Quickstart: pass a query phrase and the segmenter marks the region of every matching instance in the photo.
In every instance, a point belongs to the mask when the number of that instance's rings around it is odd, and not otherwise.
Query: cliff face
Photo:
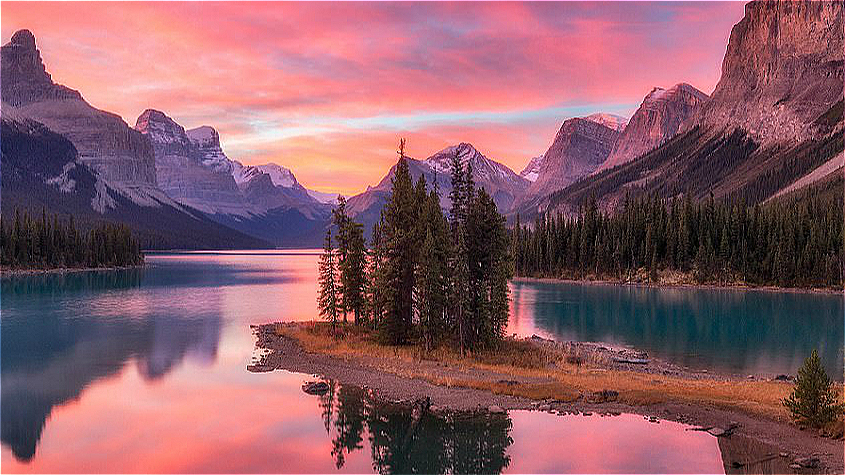
[[[203,163],[204,154],[189,137],[182,126],[160,111],[148,109],[138,117],[135,128],[150,139],[155,155],[156,176],[159,187],[171,198],[209,214],[248,215],[242,195],[230,172],[224,170],[220,171]]]
[[[14,34],[9,43],[2,47],[2,97],[5,107],[12,108],[15,115],[35,120],[69,139],[79,152],[79,159],[111,183],[120,187],[155,188],[156,177],[153,151],[150,142],[138,132],[130,128],[119,116],[96,109],[85,102],[79,92],[53,82],[43,63],[33,35],[27,30],[20,30]]]
[[[587,118],[574,118],[564,121],[548,150],[544,153],[542,161],[539,166],[536,180],[530,185],[526,196],[530,199],[540,198],[565,187],[596,170],[605,161],[619,137],[618,128],[612,128]]]
[[[765,144],[787,141],[794,142],[813,137],[817,131],[814,122],[843,97],[843,1],[782,0],[778,1],[754,1],[746,5],[745,17],[733,27],[722,67],[722,76],[710,99],[686,126],[699,124],[718,129],[742,128],[755,139]]]
[[[684,121],[688,119],[696,113],[707,98],[706,94],[687,84],[682,83],[674,86],[667,90],[660,88],[655,88],[646,96],[638,109],[625,127],[605,162],[595,169],[596,173],[628,162],[657,147],[676,134]]]

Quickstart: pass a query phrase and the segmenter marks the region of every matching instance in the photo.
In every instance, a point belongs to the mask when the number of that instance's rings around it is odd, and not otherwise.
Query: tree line
[[[101,224],[84,233],[78,229],[72,216],[64,221],[56,215],[48,217],[43,209],[40,217],[33,217],[29,213],[16,210],[12,222],[0,216],[0,263],[3,267],[18,269],[35,269],[97,267],[140,265],[144,260],[137,241],[133,238],[128,227],[120,224]]]
[[[436,182],[429,188],[424,175],[414,182],[404,155],[404,139],[399,148],[400,158],[396,168],[389,197],[373,230],[371,244],[367,247],[361,225],[350,218],[342,198],[334,212],[333,223],[337,230],[335,236],[328,230],[319,268],[319,306],[321,314],[335,325],[341,317],[346,321],[348,312],[354,314],[354,324],[368,326],[376,331],[383,342],[396,345],[416,342],[430,349],[442,344],[452,344],[463,352],[494,346],[503,336],[509,313],[507,281],[512,277],[513,267],[505,219],[498,211],[491,197],[473,182],[471,162],[464,165],[457,154],[451,159],[451,210],[447,215],[440,207],[440,193]]]
[[[517,275],[580,278],[614,278],[624,280],[644,277],[651,281],[658,281],[660,273],[668,271],[691,274],[699,283],[741,283],[790,287],[843,287],[843,209],[841,195],[816,196],[807,192],[799,198],[746,207],[742,202],[717,202],[712,198],[695,204],[689,196],[664,200],[651,196],[634,198],[627,196],[614,214],[600,211],[594,199],[589,199],[573,217],[540,215],[530,228],[518,222],[511,233]]]

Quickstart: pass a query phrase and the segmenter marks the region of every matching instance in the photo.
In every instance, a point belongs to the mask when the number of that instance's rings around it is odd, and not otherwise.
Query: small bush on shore
[[[782,402],[789,410],[794,421],[803,426],[814,428],[821,428],[834,422],[843,412],[843,405],[832,381],[826,373],[816,350],[813,350],[799,371],[796,381],[796,386],[791,395]]]

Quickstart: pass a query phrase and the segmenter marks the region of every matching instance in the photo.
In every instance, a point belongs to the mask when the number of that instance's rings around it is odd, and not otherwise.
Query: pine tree
[[[321,315],[331,322],[332,333],[335,334],[340,308],[340,303],[338,297],[337,273],[335,257],[335,251],[333,247],[331,229],[326,234],[323,251],[319,265],[319,288],[318,307]]]
[[[379,291],[382,295],[383,317],[380,323],[382,339],[391,344],[403,344],[407,342],[412,322],[414,274],[417,233],[417,205],[409,168],[404,155],[405,139],[400,141],[400,158],[395,169],[390,196],[382,211],[380,230],[380,250],[382,281]]]
[[[790,411],[794,420],[798,423],[809,427],[818,428],[836,419],[843,411],[843,405],[833,383],[826,373],[816,350],[813,350],[798,373],[796,380],[796,386],[791,395],[782,402]]]

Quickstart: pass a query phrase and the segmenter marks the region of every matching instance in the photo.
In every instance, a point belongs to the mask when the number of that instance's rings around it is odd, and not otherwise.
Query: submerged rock
[[[329,386],[326,382],[320,381],[318,382],[307,382],[302,385],[302,389],[305,393],[313,395],[322,395],[326,394],[330,390]]]

